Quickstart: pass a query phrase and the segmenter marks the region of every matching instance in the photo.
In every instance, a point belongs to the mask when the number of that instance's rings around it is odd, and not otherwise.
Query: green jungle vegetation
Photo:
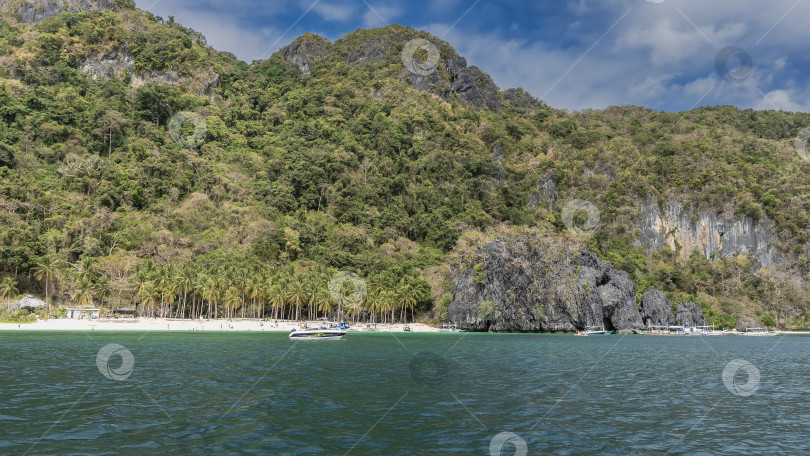
[[[137,306],[141,315],[317,318],[333,314],[339,305],[326,290],[329,278],[339,271],[353,271],[366,279],[368,296],[363,305],[340,309],[358,318],[386,321],[438,320],[446,309],[456,261],[493,236],[527,229],[592,251],[628,273],[638,285],[638,298],[651,285],[665,291],[674,305],[688,301],[699,303],[711,322],[729,327],[741,320],[790,328],[810,328],[807,286],[810,166],[795,153],[793,139],[810,121],[807,113],[742,110],[725,105],[677,113],[660,112],[633,105],[571,113],[542,104],[507,103],[498,111],[475,109],[456,99],[413,89],[398,55],[407,39],[430,36],[402,26],[354,32],[332,44],[332,57],[304,77],[279,54],[249,64],[209,47],[198,32],[122,3],[118,11],[66,13],[29,26],[10,15],[0,15],[0,304],[28,292],[60,305],[99,305],[106,309]],[[773,220],[785,263],[752,272],[753,259],[745,256],[707,260],[699,254],[671,250],[649,251],[636,246],[639,198],[681,201],[685,207]],[[144,78],[171,71],[177,83],[132,85],[129,71],[96,80],[80,69],[83,62],[113,52],[132,54],[135,77]],[[562,223],[561,207],[576,197],[597,205],[602,220],[595,234],[585,237],[569,232]],[[205,135],[189,147],[171,138],[171,116],[183,111],[196,112],[205,122]],[[391,44],[383,61],[351,66],[344,57],[370,39]],[[528,204],[548,174],[556,186],[554,203]],[[199,90],[210,74],[220,75],[213,91]],[[182,137],[193,137],[194,125],[180,124]],[[5,310],[2,319],[29,319]],[[454,51],[443,43],[442,56]],[[504,156],[493,157],[496,143]]]

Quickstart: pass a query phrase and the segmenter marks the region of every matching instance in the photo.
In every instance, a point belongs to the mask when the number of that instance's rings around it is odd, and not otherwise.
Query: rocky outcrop
[[[536,98],[521,88],[511,88],[503,91],[503,98],[505,103],[514,107],[524,109],[539,109],[543,107],[542,103]]]
[[[96,10],[112,10],[116,8],[116,1],[112,0],[0,0],[0,12],[20,14],[23,22],[30,23],[35,23],[62,13],[69,12],[75,13]]]
[[[664,294],[654,287],[650,287],[642,296],[642,307],[641,314],[642,320],[645,326],[668,326],[674,324],[675,318],[672,312],[670,303]]]
[[[492,78],[475,66],[468,67],[465,59],[457,54],[449,45],[435,37],[420,33],[410,28],[396,25],[373,30],[359,30],[340,39],[333,44],[318,35],[307,34],[298,38],[280,51],[288,65],[296,69],[304,76],[310,76],[315,65],[329,61],[344,62],[351,66],[372,65],[397,59],[403,66],[402,79],[416,89],[433,93],[447,100],[458,100],[468,106],[478,109],[499,110],[502,106],[501,95]],[[516,104],[539,105],[538,101],[521,90],[510,91],[511,100]],[[416,50],[427,53],[428,57],[424,62],[421,57],[407,53],[406,49],[412,52]],[[413,47],[408,48],[409,42]]]
[[[491,152],[493,157],[493,162],[496,168],[495,173],[495,178],[497,182],[498,188],[503,187],[506,181],[506,171],[504,163],[505,154],[502,148],[499,143],[495,143],[491,148]]]
[[[640,238],[637,243],[653,249],[668,247],[685,258],[696,249],[707,258],[731,256],[738,254],[751,254],[755,260],[755,268],[772,265],[779,261],[779,255],[775,247],[777,239],[773,231],[772,221],[765,215],[757,222],[748,217],[734,218],[723,217],[714,212],[704,211],[696,215],[686,209],[678,202],[666,201],[661,211],[651,198],[641,202]]]
[[[297,69],[304,76],[311,76],[313,67],[319,63],[327,60],[330,54],[331,44],[328,40],[318,35],[307,33],[292,41],[289,45],[282,49],[281,52],[287,62]]]
[[[626,331],[644,328],[635,300],[635,284],[631,282],[625,272],[616,270],[608,263],[602,262],[592,253],[584,250],[576,255],[549,240],[529,237],[523,238],[508,236],[488,242],[478,250],[474,266],[460,274],[454,282],[453,299],[448,310],[448,318],[453,324],[476,331],[575,331],[590,326],[604,326],[609,330]]]
[[[550,212],[551,211],[555,200],[556,185],[553,179],[554,173],[552,172],[547,172],[540,177],[540,180],[537,185],[536,192],[529,196],[529,204],[531,208],[535,208],[539,207],[541,202],[545,202]]]
[[[498,110],[502,107],[498,90],[492,78],[477,67],[473,66],[464,69],[453,75],[452,86],[451,91],[461,100],[479,109],[486,108],[492,110]]]
[[[81,63],[78,68],[86,73],[93,79],[108,79],[129,76],[131,88],[137,88],[145,84],[185,85],[193,88],[198,96],[212,93],[219,83],[220,79],[219,74],[201,69],[195,71],[193,80],[179,75],[177,71],[173,70],[161,71],[161,72],[145,71],[139,74],[135,73],[135,65],[134,58],[124,45],[120,45],[100,56],[89,59]]]
[[[676,325],[688,327],[701,326],[706,326],[707,322],[702,310],[694,303],[689,302],[678,306],[675,313],[674,320]]]

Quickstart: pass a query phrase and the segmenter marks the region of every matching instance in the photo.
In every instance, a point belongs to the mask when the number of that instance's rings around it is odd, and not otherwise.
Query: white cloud
[[[342,5],[332,4],[321,1],[316,4],[313,8],[314,13],[315,12],[327,21],[338,22],[345,22],[353,17],[355,10],[354,5]]]
[[[363,16],[363,25],[367,28],[381,27],[392,24],[401,13],[401,9],[395,6],[387,5],[378,5],[370,4]]]

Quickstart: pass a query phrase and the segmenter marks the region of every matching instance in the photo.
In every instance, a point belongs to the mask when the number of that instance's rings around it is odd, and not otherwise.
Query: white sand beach
[[[57,331],[221,331],[244,332],[270,332],[275,331],[286,332],[299,327],[299,322],[283,320],[277,321],[273,320],[263,321],[235,319],[231,320],[220,319],[216,320],[185,320],[146,318],[130,319],[98,319],[94,320],[82,319],[66,319],[39,320],[33,323],[0,323],[0,331],[7,330],[42,331],[52,330]],[[403,332],[406,324],[377,324],[377,330],[381,332]],[[411,332],[438,332],[440,329],[419,323],[408,323]],[[360,323],[351,327],[360,331],[366,331],[366,323]],[[311,327],[317,327],[322,323],[317,321],[311,321],[306,323]]]

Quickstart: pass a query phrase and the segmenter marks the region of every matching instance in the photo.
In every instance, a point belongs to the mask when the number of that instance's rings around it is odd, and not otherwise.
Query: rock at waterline
[[[550,240],[533,237],[506,236],[492,241],[479,248],[473,265],[454,280],[453,299],[448,310],[448,318],[451,323],[476,331],[577,331],[589,326],[605,326],[607,330],[626,331],[642,329],[644,325],[635,302],[635,284],[631,282],[625,272],[614,269],[610,263],[602,262],[591,252],[584,250],[577,254]]]
[[[643,322],[647,326],[668,326],[674,324],[675,318],[672,312],[670,303],[664,294],[653,286],[645,291],[642,297],[642,309],[641,313]]]

